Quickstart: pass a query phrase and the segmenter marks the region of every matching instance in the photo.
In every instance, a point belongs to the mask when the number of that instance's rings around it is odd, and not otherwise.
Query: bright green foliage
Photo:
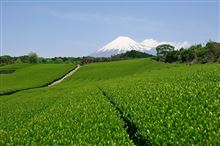
[[[15,72],[10,74],[0,74],[0,80],[1,84],[0,89],[0,94],[1,94],[18,90],[42,86],[47,84],[53,81],[54,80],[59,78],[69,71],[75,67],[75,65],[67,64],[39,64],[35,65],[25,64],[12,64],[14,65],[9,65],[1,67],[0,66],[0,70],[15,70]]]
[[[127,118],[136,125],[137,129],[136,135],[141,136],[152,145],[220,145],[220,111],[220,64],[215,64],[195,65],[167,64],[155,62],[148,59],[140,59],[136,60],[132,60],[104,63],[99,63],[82,66],[74,75],[66,79],[61,83],[55,86],[24,91],[8,96],[1,96],[0,101],[0,145],[10,144],[31,145],[96,145],[133,145],[132,140],[128,137],[127,129],[118,109],[123,112],[123,116]]]
[[[146,140],[151,142],[152,145],[168,144],[169,145],[211,145],[209,144],[218,145],[220,144],[219,136],[220,137],[220,118],[220,81],[219,68],[212,67],[213,71],[199,70],[194,73],[179,73],[181,77],[176,76],[163,78],[159,77],[153,81],[149,82],[149,80],[139,80],[138,82],[132,79],[117,85],[112,86],[108,84],[105,85],[104,89],[108,96],[112,97],[112,100],[118,104],[118,105],[124,112],[138,127],[138,131]],[[172,70],[168,72],[172,75]],[[219,69],[217,73],[215,69]],[[162,72],[166,74],[166,71]]]
[[[115,81],[112,79],[120,78],[124,78],[130,76],[136,75],[138,76],[143,73],[152,71],[154,69],[160,69],[165,67],[169,67],[169,65],[164,63],[153,61],[148,60],[150,59],[135,59],[133,60],[121,61],[113,62],[101,63],[97,63],[86,65],[81,67],[80,72],[78,72],[71,77],[70,80],[72,82],[78,81],[83,82],[88,82],[88,83],[92,81],[96,82],[99,81],[106,81],[104,80]],[[178,65],[173,65],[173,67],[177,66]]]
[[[131,118],[132,122],[136,124],[138,128],[138,132],[148,141],[155,146],[163,143],[176,145],[183,144],[193,144],[200,145],[219,144],[220,131],[219,130],[220,124],[219,120],[220,102],[220,64],[194,65],[190,66],[184,65],[172,65],[154,62],[142,59],[140,60],[132,60],[128,61],[94,64],[86,66],[68,81],[70,81],[79,85],[78,81],[82,84],[95,84],[106,92],[124,113],[126,115]]]
[[[15,95],[0,97],[1,114],[0,127],[0,145],[8,143],[12,144],[29,145],[57,145],[68,145],[72,144],[79,145],[94,145],[98,143],[102,145],[132,145],[132,143],[129,139],[125,129],[123,128],[124,124],[122,120],[118,117],[118,113],[105,98],[97,88],[91,86],[88,88],[82,88],[72,92],[72,89],[61,89],[53,88],[49,90],[49,88],[31,90],[18,93]]]

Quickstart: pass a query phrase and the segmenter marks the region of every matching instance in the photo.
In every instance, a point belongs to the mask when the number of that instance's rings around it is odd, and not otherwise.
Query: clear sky
[[[214,1],[209,0],[205,1],[193,1],[189,2],[185,1],[150,1],[146,2],[142,1],[114,1],[107,1],[103,2],[99,1],[75,2],[65,1],[49,2],[37,1],[39,2],[29,0],[29,2],[12,0],[5,0],[1,2],[1,28],[1,36],[2,55],[6,54],[14,56],[25,55],[32,51],[43,57],[64,56],[81,56],[90,54],[118,36],[126,36],[130,37],[136,41],[141,41],[152,38],[161,41],[171,41],[175,42],[182,41],[187,41],[191,44],[200,43],[204,43],[210,40],[216,41],[220,41],[219,14],[219,9],[220,5],[218,0]]]

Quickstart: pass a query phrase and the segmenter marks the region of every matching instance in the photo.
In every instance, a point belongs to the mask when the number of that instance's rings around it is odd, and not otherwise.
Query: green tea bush
[[[220,64],[191,65],[159,63],[148,59],[138,59],[125,61],[102,63],[97,63],[83,66],[73,75],[55,86],[29,90],[18,92],[9,96],[1,96],[0,101],[0,145],[105,145],[132,145],[137,144],[134,139],[141,139],[146,141],[150,145],[220,145],[220,127],[219,123],[220,111]],[[45,73],[38,79],[45,82]]]
[[[1,67],[0,66],[0,71],[3,70],[14,70],[16,71],[10,74],[0,74],[0,79],[1,83],[0,90],[0,94],[2,94],[15,91],[20,90],[42,86],[52,82],[53,81],[61,77],[72,69],[76,67],[76,65],[68,64],[38,64],[34,65],[28,64],[12,64],[14,65],[9,65]]]

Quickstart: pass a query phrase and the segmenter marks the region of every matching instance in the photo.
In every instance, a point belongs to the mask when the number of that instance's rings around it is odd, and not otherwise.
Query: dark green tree
[[[182,63],[186,62],[190,62],[193,61],[195,54],[194,56],[194,51],[191,49],[180,49],[179,52],[179,59],[181,60],[178,60]]]
[[[28,59],[30,63],[37,63],[38,61],[38,55],[36,53],[32,52],[31,51],[28,55]]]
[[[178,51],[174,51],[176,50],[167,52],[165,60],[165,62],[172,63],[173,62],[177,62],[178,60]]]
[[[160,60],[165,61],[167,56],[168,52],[170,52],[174,51],[174,46],[173,46],[169,44],[163,44],[156,47],[156,48],[158,60]]]
[[[8,55],[3,55],[5,56],[0,56],[0,65],[5,65],[10,64],[14,62],[13,57],[12,57]]]
[[[210,42],[207,43],[205,47],[206,49],[205,55],[207,59],[211,62],[217,62],[217,61],[220,56],[220,43],[210,41]]]

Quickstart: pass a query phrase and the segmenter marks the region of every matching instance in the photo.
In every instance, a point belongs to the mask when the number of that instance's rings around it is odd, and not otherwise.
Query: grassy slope
[[[1,82],[0,91],[1,94],[13,91],[20,90],[28,88],[38,87],[47,84],[56,79],[62,76],[70,70],[74,68],[74,65],[66,64],[39,64],[35,65],[25,64],[15,64],[11,65],[0,67],[0,70],[5,70],[9,69],[16,70],[14,73],[10,74],[1,74],[0,77]]]
[[[63,144],[75,144],[79,145],[86,144],[103,144],[132,145],[124,128],[123,122],[119,115],[118,111],[112,106],[108,100],[99,89],[100,87],[122,111],[128,119],[138,127],[137,135],[142,137],[153,145],[158,145],[162,143],[171,144],[195,144],[199,145],[204,144],[210,144],[217,145],[220,143],[218,139],[220,133],[219,128],[220,94],[220,66],[215,64],[186,66],[187,65],[172,65],[154,62],[144,59],[137,60],[133,60],[105,63],[98,63],[84,66],[75,74],[60,84],[52,87],[21,92],[10,96],[4,96],[0,98],[1,108],[0,133],[1,144],[12,143]]]
[[[159,70],[164,68],[175,67],[180,66],[178,65],[173,65],[171,66],[167,64],[163,63],[153,62],[148,59],[133,59],[135,60],[118,61],[114,62],[100,63],[96,63],[83,66],[79,69],[81,70],[75,74],[70,78],[68,78],[64,84],[61,85],[63,86],[71,84],[71,86],[73,86],[72,84],[79,86],[87,84],[96,84],[108,81],[113,81],[116,79],[125,79],[130,76],[132,76],[132,78],[136,76],[140,76],[141,74],[150,72],[154,70]]]

